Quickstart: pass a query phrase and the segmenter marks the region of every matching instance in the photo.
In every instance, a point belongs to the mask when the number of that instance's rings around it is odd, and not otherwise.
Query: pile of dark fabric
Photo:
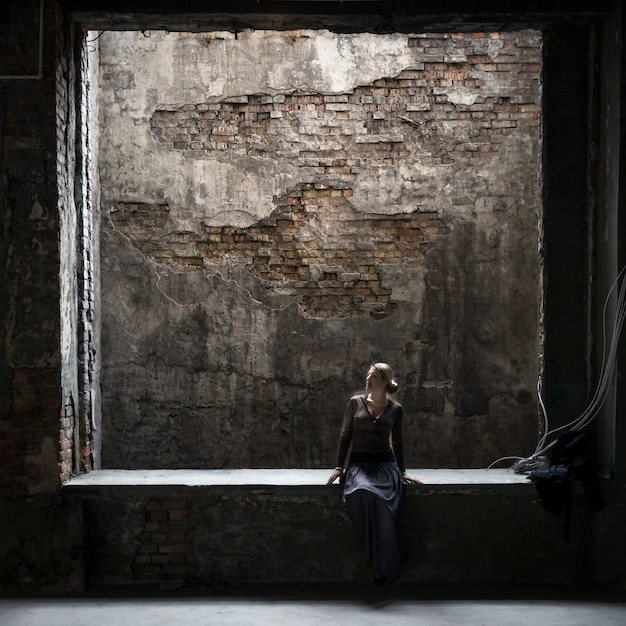
[[[590,510],[596,512],[604,508],[604,502],[602,496],[598,474],[591,452],[591,433],[585,430],[567,432],[559,437],[552,446],[550,458],[550,465],[546,468],[533,471],[528,477],[536,486],[541,503],[545,510],[557,517],[564,513],[564,538],[568,540],[571,515],[571,504],[573,485],[576,480],[581,482]]]

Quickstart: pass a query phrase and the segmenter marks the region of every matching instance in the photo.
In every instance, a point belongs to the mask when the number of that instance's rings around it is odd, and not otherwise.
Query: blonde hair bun
[[[373,364],[372,367],[376,368],[380,373],[384,380],[387,384],[387,389],[389,393],[394,393],[399,389],[398,383],[394,380],[393,375],[393,371],[390,365],[381,362]]]

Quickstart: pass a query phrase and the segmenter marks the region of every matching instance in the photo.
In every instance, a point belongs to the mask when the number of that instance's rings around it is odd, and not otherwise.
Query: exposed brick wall
[[[61,410],[61,430],[59,460],[59,468],[61,481],[67,480],[71,475],[76,465],[76,458],[74,444],[74,436],[76,425],[76,411],[71,397]]]
[[[205,237],[198,237],[191,233],[156,236],[167,220],[168,207],[119,203],[111,218],[116,228],[130,237],[137,247],[156,261],[180,271],[194,271],[206,265],[241,260],[248,271],[260,279],[268,290],[278,290],[301,304],[308,317],[353,317],[368,314],[379,320],[393,310],[392,291],[383,284],[380,265],[395,265],[426,254],[435,238],[448,231],[436,214],[420,213],[406,215],[372,216],[358,213],[347,200],[352,194],[351,189],[329,188],[321,184],[303,184],[300,189],[290,192],[284,202],[271,216],[248,228],[204,226]],[[340,160],[336,167],[345,167]]]
[[[63,397],[61,438],[60,479],[64,481],[76,472],[95,468],[94,395],[97,387],[95,322],[97,261],[94,246],[93,206],[91,173],[92,161],[88,110],[89,86],[88,72],[89,57],[83,31],[60,28],[57,32],[59,53],[56,66],[56,97],[58,154],[57,169],[59,204],[61,208],[60,235],[56,232],[57,246],[61,245],[61,323],[63,331],[61,340],[62,358],[61,383]]]
[[[192,503],[186,498],[153,498],[147,502],[144,509],[145,523],[131,567],[134,577],[139,580],[177,580],[189,578],[195,567],[196,513]]]
[[[425,254],[436,237],[449,231],[437,216],[427,212],[381,217],[359,214],[351,207],[352,187],[362,169],[401,165],[413,152],[423,149],[423,160],[441,164],[467,160],[472,166],[495,156],[505,136],[514,130],[526,129],[529,134],[539,138],[539,107],[537,85],[540,68],[535,43],[520,42],[515,33],[478,33],[453,35],[443,34],[408,37],[408,47],[420,50],[415,68],[339,95],[300,91],[276,95],[245,95],[212,102],[158,108],[151,118],[151,129],[158,141],[191,155],[263,157],[286,154],[301,170],[303,180],[325,181],[303,183],[284,198],[272,215],[247,229],[203,225],[205,237],[164,231],[169,207],[119,203],[110,216],[115,226],[131,238],[135,246],[157,262],[181,271],[193,271],[205,265],[243,259],[246,268],[269,289],[277,289],[301,303],[308,317],[350,317],[368,314],[380,318],[390,313],[392,291],[382,284],[379,265],[399,263]],[[506,96],[471,97],[466,101],[452,102],[443,89],[475,90],[490,80],[502,80],[514,85]],[[441,136],[441,124],[458,122],[471,125],[454,137]],[[501,46],[496,57],[484,53],[491,40]]]
[[[462,151],[474,159],[493,158],[504,135],[512,129],[526,127],[536,135],[539,129],[539,106],[537,90],[540,68],[536,42],[521,42],[515,33],[474,33],[469,34],[428,34],[408,38],[408,47],[421,50],[414,68],[401,72],[399,76],[377,80],[371,85],[361,86],[346,94],[325,94],[301,91],[276,95],[247,95],[192,105],[163,107],[155,112],[151,120],[152,131],[158,140],[180,150],[239,153],[255,156],[290,153],[303,166],[313,166],[318,177],[335,173],[344,181],[354,180],[364,159],[370,165],[393,165],[408,155],[409,148],[397,134],[402,123],[419,127],[422,139],[433,139],[442,121],[471,121],[477,123],[471,142],[459,138],[458,143],[439,143],[434,159],[444,161]],[[472,101],[453,103],[443,89],[475,90],[491,80],[503,80],[514,86],[509,95],[502,97],[480,97]],[[336,157],[339,152],[350,153],[351,159],[340,165],[327,157]],[[485,53],[490,41],[502,46],[495,58]],[[351,138],[359,148],[350,150],[345,138]],[[332,142],[335,136],[342,136],[342,143]]]
[[[432,140],[437,133],[436,125],[444,121],[472,121],[478,123],[472,142],[459,141],[449,145],[443,144],[434,159],[439,162],[463,152],[472,159],[487,159],[495,155],[504,135],[512,129],[527,127],[537,134],[539,126],[539,104],[530,89],[522,89],[516,96],[479,98],[471,104],[451,104],[446,96],[437,94],[437,87],[460,85],[471,87],[479,80],[468,78],[474,65],[469,63],[452,72],[444,63],[424,64],[424,71],[404,71],[398,79],[377,80],[372,86],[357,88],[353,94],[329,95],[303,93],[275,96],[244,96],[213,104],[186,105],[172,110],[157,110],[151,119],[152,129],[158,140],[180,150],[239,153],[254,156],[291,152],[303,167],[312,167],[318,176],[336,175],[342,181],[354,181],[363,160],[367,159],[369,166],[397,164],[410,153],[397,130],[402,123],[419,128],[422,136]],[[524,66],[530,81],[537,80],[538,71],[535,63]],[[337,161],[344,153],[351,153],[351,158],[342,162]],[[333,143],[333,137],[339,135],[344,139],[341,144]],[[350,137],[359,150],[349,149]],[[307,140],[299,148],[300,136]]]
[[[66,224],[73,221],[72,191],[73,183],[70,167],[73,160],[72,148],[68,143],[68,133],[72,127],[71,96],[75,85],[72,73],[72,56],[65,53],[68,45],[67,33],[64,29],[57,32],[58,52],[55,68],[56,122],[56,130],[59,149],[57,151],[57,177],[59,193],[59,202],[69,219]],[[77,454],[75,437],[77,410],[71,383],[62,380],[60,385],[62,396],[60,415],[61,424],[60,437],[59,475],[61,483],[68,479],[74,471]],[[69,323],[73,307],[67,303],[62,314]],[[57,234],[57,240],[64,238],[69,242],[73,237],[73,232],[68,233],[66,227],[60,238]],[[70,281],[69,270],[64,278]],[[59,301],[64,294],[59,293]],[[57,227],[61,232],[61,223]],[[63,271],[59,266],[59,272]],[[70,381],[72,376],[68,374]]]
[[[80,147],[78,156],[80,164],[79,175],[80,187],[79,205],[81,209],[77,218],[77,237],[80,242],[80,256],[77,266],[77,283],[78,305],[77,325],[78,347],[78,395],[80,420],[78,437],[80,449],[80,466],[74,469],[88,471],[98,468],[96,432],[99,411],[98,400],[98,350],[96,346],[99,340],[97,333],[98,266],[96,234],[95,226],[94,191],[96,183],[93,175],[94,160],[92,138],[94,121],[90,105],[92,83],[90,62],[94,57],[88,53],[88,44],[83,40],[80,49],[80,73],[82,78],[77,88],[80,94],[77,125],[79,135]]]

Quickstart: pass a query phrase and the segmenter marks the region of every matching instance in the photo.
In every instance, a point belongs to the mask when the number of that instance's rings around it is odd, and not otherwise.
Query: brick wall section
[[[408,153],[400,135],[385,136],[387,132],[397,133],[401,122],[419,127],[423,136],[431,137],[437,133],[436,124],[442,121],[477,121],[481,123],[472,143],[460,142],[450,148],[450,157],[460,150],[475,160],[494,157],[503,135],[512,129],[526,126],[538,130],[540,108],[531,95],[527,102],[521,93],[518,97],[487,97],[466,105],[452,105],[446,96],[435,94],[432,86],[427,88],[431,93],[419,95],[424,73],[430,76],[429,82],[471,84],[474,80],[461,78],[469,73],[470,64],[458,74],[445,70],[445,64],[425,64],[424,72],[403,72],[399,78],[374,81],[373,87],[361,87],[350,95],[326,95],[303,93],[275,96],[243,96],[235,103],[232,99],[215,104],[186,105],[173,111],[159,110],[151,117],[152,130],[159,141],[185,151],[225,151],[255,156],[292,151],[304,167],[312,167],[318,175],[337,175],[341,180],[352,181],[358,173],[361,159],[367,159],[370,166],[399,164]],[[337,166],[335,156],[346,151],[345,145],[332,146],[332,138],[337,135],[353,138],[359,146],[359,157]],[[444,151],[437,158],[442,161],[446,156]],[[452,75],[457,75],[457,79],[441,78]],[[305,139],[302,150],[297,144]]]
[[[78,383],[80,424],[79,431],[80,459],[80,470],[89,471],[97,468],[94,421],[97,411],[94,386],[99,384],[94,373],[97,369],[96,354],[96,287],[97,260],[94,248],[94,228],[93,185],[90,174],[92,167],[90,115],[88,101],[91,83],[88,79],[81,81],[79,119],[81,150],[80,186],[81,190],[80,205],[82,209],[78,218],[78,237],[81,243],[77,272],[79,305],[78,318]],[[89,68],[89,57],[85,41],[79,50],[82,76],[88,76]]]
[[[245,95],[214,102],[162,107],[151,118],[151,130],[158,141],[194,156],[201,152],[217,159],[242,155],[260,157],[271,155],[286,156],[301,170],[303,182],[286,196],[271,217],[245,229],[204,225],[205,238],[189,233],[170,235],[160,231],[167,217],[167,208],[119,203],[111,218],[115,226],[129,235],[136,246],[158,262],[185,272],[236,258],[245,260],[246,269],[262,280],[265,287],[296,298],[309,317],[354,317],[368,314],[380,319],[390,313],[391,291],[383,287],[379,265],[398,263],[425,253],[433,239],[448,230],[429,212],[386,216],[359,215],[350,208],[351,187],[362,169],[399,165],[419,153],[422,162],[441,164],[465,161],[471,166],[496,156],[503,139],[514,130],[526,129],[529,135],[539,138],[539,103],[536,96],[540,69],[537,42],[525,43],[513,33],[430,34],[408,38],[408,47],[416,51],[416,67],[342,94],[326,94],[304,91],[275,95]],[[508,96],[478,96],[480,86],[495,78],[509,85]],[[460,93],[474,93],[467,101],[453,102],[448,93],[457,87]],[[454,123],[459,133],[442,133],[442,124]],[[498,55],[485,53],[491,43],[498,43]]]
[[[303,184],[300,189],[289,192],[286,202],[269,217],[248,228],[204,226],[205,237],[198,237],[189,232],[162,237],[150,236],[152,229],[164,226],[168,211],[166,206],[130,205],[120,203],[110,217],[117,228],[131,237],[139,249],[159,263],[168,265],[179,271],[192,271],[205,266],[239,259],[252,274],[259,278],[267,289],[276,290],[300,303],[309,317],[353,317],[368,314],[378,320],[392,311],[391,290],[384,286],[379,264],[394,265],[427,253],[433,239],[446,232],[447,228],[434,214],[371,216],[357,213],[347,200],[352,194],[350,189],[329,188],[321,184]]]
[[[59,463],[60,477],[63,482],[71,476],[73,469],[76,465],[76,461],[73,442],[76,425],[76,412],[73,401],[69,401],[61,408],[61,429],[60,442]]]
[[[215,102],[164,107],[154,113],[150,124],[157,140],[180,150],[195,152],[224,152],[260,156],[276,153],[291,154],[301,167],[312,167],[317,177],[336,174],[343,180],[353,180],[365,158],[370,166],[395,164],[408,154],[408,144],[404,143],[401,134],[412,126],[418,129],[422,140],[433,140],[438,134],[438,125],[442,122],[472,122],[477,125],[470,143],[459,137],[458,143],[439,143],[435,161],[465,156],[475,159],[486,159],[494,156],[502,139],[511,129],[528,127],[530,132],[537,134],[539,129],[539,104],[536,97],[540,69],[538,48],[534,45],[523,46],[514,33],[427,35],[409,38],[408,47],[420,50],[414,69],[403,71],[398,77],[384,78],[345,94],[324,94],[300,91],[289,94],[242,96]],[[515,86],[507,97],[480,97],[466,104],[451,102],[444,89],[474,90],[492,79],[504,80]],[[497,40],[503,45],[494,58],[484,53],[489,40]],[[341,152],[360,155],[339,166],[331,159]],[[346,149],[345,138],[352,138],[359,151]],[[340,144],[334,140],[338,135],[344,138]]]
[[[65,205],[69,204],[68,198],[71,193],[68,171],[70,164],[71,157],[68,151],[66,130],[70,122],[70,103],[68,95],[72,84],[70,65],[70,58],[60,52],[55,69],[56,121],[55,125],[59,147],[64,146],[66,148],[57,150],[57,176],[60,194],[59,203]],[[59,462],[59,476],[62,483],[72,475],[76,456],[75,443],[76,408],[73,396],[70,392],[63,394],[60,412],[60,420],[61,424],[59,445],[60,449]],[[66,45],[65,32],[61,30],[56,34],[59,41],[59,51],[64,50]]]
[[[147,502],[144,509],[145,523],[139,539],[140,543],[131,565],[134,578],[138,580],[157,580],[162,581],[187,579],[194,570],[195,557],[194,553],[195,541],[195,511],[186,498],[153,498]]]
[[[95,381],[95,283],[96,261],[94,253],[93,216],[90,192],[89,167],[92,156],[89,151],[87,101],[89,81],[83,79],[88,61],[83,32],[58,29],[59,50],[76,49],[76,55],[60,54],[56,68],[56,100],[58,145],[57,178],[62,219],[60,228],[62,289],[60,295],[64,333],[61,344],[64,351],[61,378],[63,401],[61,412],[62,423],[60,445],[61,453],[59,470],[61,482],[80,471],[94,469],[94,433],[92,427],[92,403]]]

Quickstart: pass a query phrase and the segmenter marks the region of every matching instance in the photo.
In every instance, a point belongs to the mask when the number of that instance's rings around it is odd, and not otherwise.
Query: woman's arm
[[[391,439],[392,447],[396,461],[402,473],[406,470],[404,458],[403,441],[403,408],[398,404],[397,413],[392,428]]]
[[[326,483],[331,485],[336,479],[341,477],[345,467],[345,463],[352,438],[354,407],[354,399],[351,399],[347,405],[344,414],[339,442],[336,466]]]
[[[406,483],[417,484],[423,484],[420,480],[407,476],[404,457],[402,425],[403,419],[403,414],[402,407],[399,408],[400,413],[394,422],[392,430],[392,446],[395,457],[402,474],[403,481]]]

